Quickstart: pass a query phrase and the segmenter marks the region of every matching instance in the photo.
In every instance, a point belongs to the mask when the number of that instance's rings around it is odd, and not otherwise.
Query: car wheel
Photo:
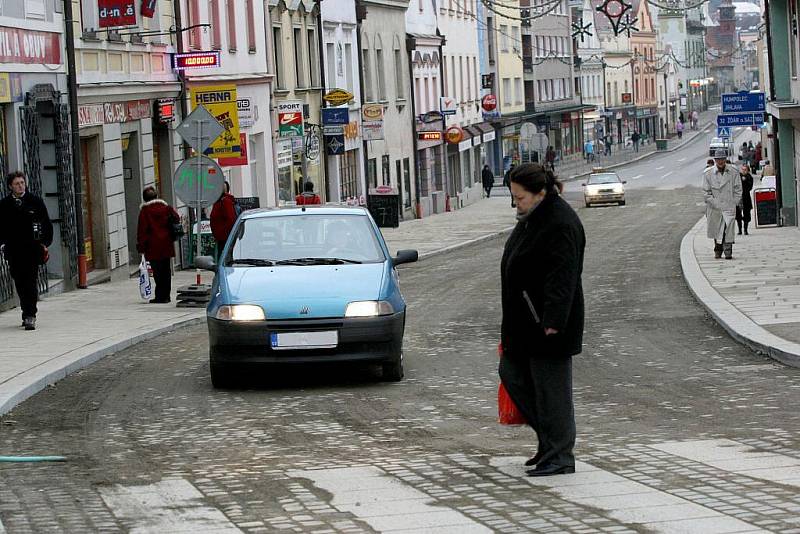
[[[585,207],[587,208],[591,207],[591,204],[589,202],[585,202]]]
[[[212,385],[215,389],[228,389],[233,387],[236,385],[236,381],[233,375],[232,375],[230,367],[219,364],[211,363],[210,366],[210,373]]]
[[[624,206],[626,205],[626,201],[623,200],[623,201],[618,202],[619,206]]]
[[[395,360],[397,361],[382,364],[382,380],[392,382],[397,382],[402,380],[404,376],[404,372],[402,363],[402,359]]]

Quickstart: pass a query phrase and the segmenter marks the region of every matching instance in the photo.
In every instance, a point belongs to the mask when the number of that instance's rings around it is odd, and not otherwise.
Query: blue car
[[[367,210],[357,207],[308,206],[286,209],[249,210],[239,217],[220,256],[219,265],[210,257],[197,257],[197,266],[216,272],[207,313],[210,350],[210,369],[213,386],[219,388],[232,387],[243,365],[357,361],[381,364],[384,380],[397,381],[403,378],[402,351],[406,304],[400,291],[396,265],[418,261],[417,250],[404,250],[392,258],[377,226]]]

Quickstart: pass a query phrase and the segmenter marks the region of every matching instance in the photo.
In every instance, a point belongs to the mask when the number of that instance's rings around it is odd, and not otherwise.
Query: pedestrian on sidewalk
[[[763,147],[760,141],[755,145],[754,163],[752,167],[752,172],[757,173],[760,169],[760,164],[763,158]]]
[[[504,355],[500,362],[499,372],[503,385],[538,437],[537,453],[524,465],[536,467],[525,472],[530,476],[545,476],[575,472],[574,446],[576,434],[572,389],[572,357],[582,351],[584,305],[581,279],[585,244],[585,234],[579,218],[567,202],[558,195],[559,184],[552,172],[538,164],[524,164],[511,174],[511,188],[517,204],[517,224],[505,245],[501,266],[502,323],[501,338]]]
[[[172,259],[175,255],[175,249],[171,229],[171,220],[180,220],[178,213],[162,199],[157,198],[156,188],[149,186],[142,191],[143,201],[139,216],[137,230],[137,251],[142,254],[152,267],[155,284],[155,298],[150,300],[150,303],[169,303],[171,299],[171,267]]]
[[[503,182],[503,186],[508,188],[511,193],[510,183],[510,177],[512,173],[516,167],[516,165],[512,163],[509,168],[506,172],[504,176]],[[516,207],[515,199],[512,193],[511,196],[511,208]]]
[[[585,144],[584,148],[585,152],[586,162],[590,162],[594,161],[594,146],[592,140],[588,139]]]
[[[494,175],[489,166],[485,164],[483,168],[481,176],[482,178],[482,185],[487,198],[491,197],[491,190],[493,186],[494,182]]]
[[[547,169],[548,167],[552,172],[554,169],[554,165],[556,157],[556,153],[553,146],[548,146],[546,150],[545,159]]]
[[[235,198],[230,192],[230,185],[228,181],[224,181],[224,192],[217,201],[213,204],[210,219],[211,230],[217,244],[217,249],[220,254],[236,221],[241,210],[237,203]]]
[[[724,253],[726,259],[732,259],[732,249],[735,239],[734,223],[736,211],[736,206],[742,201],[742,185],[739,173],[733,165],[727,163],[727,149],[717,149],[714,154],[715,165],[705,169],[703,176],[703,189],[706,206],[707,230],[707,236],[714,240],[714,245],[715,258],[720,259]]]
[[[742,235],[742,231],[744,228],[744,234],[748,236],[748,226],[751,219],[752,202],[751,193],[754,184],[754,180],[748,164],[741,165],[740,175],[742,191],[741,196],[741,203],[736,208],[736,218],[738,229],[738,235]]]
[[[631,139],[634,149],[634,151],[638,153],[639,151],[639,144],[641,137],[638,131],[634,131],[631,137]]]
[[[606,156],[610,156],[612,151],[613,139],[611,135],[610,134],[606,134],[604,140],[604,153]]]
[[[297,195],[295,200],[297,205],[318,205],[322,203],[320,198],[314,191],[314,184],[310,181],[306,181],[303,186],[303,193]]]
[[[676,124],[676,128],[677,134],[679,139],[681,139],[683,134],[684,128],[684,123],[680,121]]]
[[[693,130],[697,130],[699,118],[699,115],[697,111],[698,110],[694,110],[691,115],[691,119],[692,127]]]
[[[11,193],[0,201],[0,249],[9,266],[10,274],[14,281],[22,315],[22,326],[27,330],[35,330],[38,298],[38,276],[39,266],[47,262],[49,255],[48,248],[53,242],[53,228],[46,206],[41,198],[27,191],[26,177],[20,170],[7,175],[6,183]]]

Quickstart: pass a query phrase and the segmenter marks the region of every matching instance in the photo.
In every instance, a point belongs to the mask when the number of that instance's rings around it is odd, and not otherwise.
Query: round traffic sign
[[[225,177],[221,168],[216,161],[204,156],[199,156],[184,160],[175,172],[173,181],[176,195],[185,203],[191,205],[196,205],[198,197],[198,187],[199,189],[201,203],[209,205],[216,201],[223,194]]]
[[[495,110],[497,106],[497,97],[493,94],[488,94],[483,97],[481,101],[483,110],[489,112]]]

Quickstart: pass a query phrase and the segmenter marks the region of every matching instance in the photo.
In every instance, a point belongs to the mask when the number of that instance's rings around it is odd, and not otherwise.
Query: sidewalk
[[[138,278],[98,285],[45,298],[39,304],[39,316],[36,332],[26,332],[20,328],[21,321],[18,307],[0,314],[0,331],[3,341],[0,351],[0,414],[6,413],[22,401],[68,375],[102,358],[142,341],[156,337],[170,330],[204,321],[205,310],[144,303],[138,296]],[[456,211],[403,223],[398,229],[382,229],[389,248],[394,255],[398,249],[419,249],[421,259],[498,235],[515,224],[515,216],[507,197],[494,197]],[[182,271],[173,278],[173,289],[195,282],[195,271]],[[205,271],[203,281],[210,282],[212,274]]]
[[[734,260],[714,260],[712,241],[706,237],[706,221],[703,217],[684,238],[681,245],[681,263],[685,279],[695,297],[732,337],[756,351],[793,367],[800,367],[800,229],[792,227],[752,229],[749,236],[738,236],[734,245]]]

